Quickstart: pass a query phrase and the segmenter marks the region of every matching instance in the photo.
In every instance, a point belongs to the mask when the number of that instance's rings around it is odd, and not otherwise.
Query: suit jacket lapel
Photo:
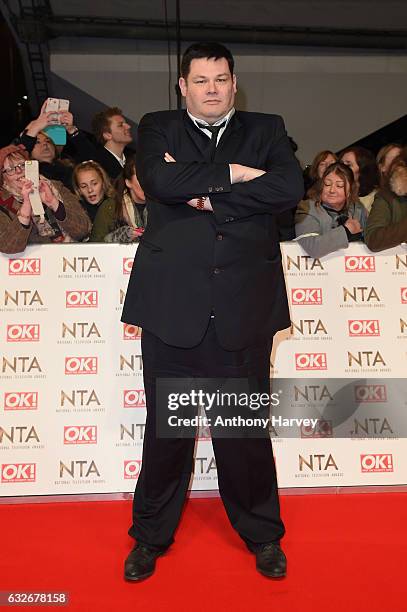
[[[183,121],[185,129],[189,137],[196,149],[201,155],[205,159],[205,151],[209,146],[209,138],[204,134],[201,131],[193,122],[188,115],[185,110],[183,116]]]
[[[241,122],[238,115],[238,111],[236,111],[232,117],[217,146],[215,156],[215,161],[231,161],[242,145],[242,140],[244,135]]]
[[[242,145],[243,132],[242,125],[237,110],[232,117],[216,148],[215,161],[228,161],[236,155]],[[207,162],[207,156],[210,140],[193,122],[184,110],[183,119],[184,125],[186,132],[193,143],[196,149]]]

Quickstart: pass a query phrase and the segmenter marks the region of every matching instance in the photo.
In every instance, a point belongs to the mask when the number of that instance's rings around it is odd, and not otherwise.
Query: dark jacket
[[[103,145],[95,144],[86,136],[86,134],[80,130],[72,136],[67,135],[71,154],[77,163],[90,160],[98,162],[104,169],[110,178],[114,180],[121,174],[123,168],[117,159]],[[124,151],[126,158],[134,154],[134,151],[126,147]]]
[[[199,343],[206,331],[211,313],[215,312],[215,324],[220,345],[229,350],[238,350],[264,338],[271,338],[275,331],[289,326],[290,322],[282,267],[276,214],[296,206],[303,193],[303,182],[300,168],[293,154],[281,117],[257,113],[235,112],[217,146],[214,161],[209,158],[209,140],[192,122],[185,111],[164,111],[145,115],[139,126],[137,168],[138,177],[147,197],[148,223],[137,252],[124,306],[122,320],[149,330],[170,345],[188,348]],[[266,170],[266,174],[250,182],[231,185],[229,163],[238,163]],[[186,204],[188,200],[203,195],[210,197],[213,212],[200,211]],[[176,159],[176,163],[166,163],[163,158],[166,151]]]
[[[398,196],[394,193],[386,189],[380,189],[376,195],[368,218],[365,236],[365,241],[371,251],[379,251],[397,246],[403,242],[407,242],[407,195],[403,196]]]

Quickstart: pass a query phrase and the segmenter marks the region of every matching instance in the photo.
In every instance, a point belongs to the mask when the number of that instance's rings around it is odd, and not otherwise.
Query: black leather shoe
[[[283,578],[286,574],[287,561],[285,555],[281,548],[278,544],[269,543],[264,545],[258,550],[256,552],[256,569],[263,575],[272,578]]]
[[[163,554],[163,552],[157,551],[140,544],[138,544],[133,549],[128,556],[125,562],[125,571],[124,575],[126,580],[135,581],[139,581],[149,577],[154,573],[157,557]]]

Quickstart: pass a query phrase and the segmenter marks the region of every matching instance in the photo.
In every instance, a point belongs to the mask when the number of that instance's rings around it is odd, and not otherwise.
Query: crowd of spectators
[[[83,242],[130,243],[139,241],[147,223],[147,211],[144,192],[137,178],[135,151],[129,147],[133,141],[130,126],[119,107],[111,107],[95,115],[92,124],[93,135],[89,134],[76,127],[72,113],[65,111],[59,113],[58,122],[66,130],[66,146],[54,144],[49,128],[55,121],[55,111],[48,112],[45,101],[39,116],[31,122],[13,144],[0,150],[0,252],[15,253],[23,251],[27,244],[58,242]],[[346,247],[353,241],[364,241],[373,252],[387,249],[407,241],[407,149],[396,143],[389,143],[380,150],[376,157],[367,149],[353,145],[338,154],[328,149],[319,152],[304,174],[305,184],[304,198],[295,210],[277,216],[281,240],[297,240],[308,254],[317,258]],[[37,205],[33,205],[34,184],[25,176],[25,162],[30,159],[38,161],[39,183],[36,193]]]
[[[345,149],[338,155],[328,150],[322,151],[316,155],[306,175],[306,191],[304,199],[298,206],[295,217],[295,225],[296,239],[308,254],[315,257],[320,257],[347,247],[351,241],[364,241],[370,250],[379,251],[394,247],[407,241],[407,149],[396,143],[390,143],[382,147],[375,158],[371,151],[361,147],[353,146]]]
[[[12,254],[22,252],[28,244],[59,242],[112,242],[123,243],[138,242],[147,223],[147,212],[144,193],[137,179],[135,154],[134,150],[128,148],[133,139],[130,128],[120,108],[113,107],[99,113],[93,119],[93,137],[75,127],[73,114],[67,111],[58,113],[58,122],[66,131],[66,146],[55,145],[48,130],[55,122],[55,111],[47,112],[45,102],[38,117],[30,122],[13,144],[0,150],[0,252]],[[39,177],[38,188],[26,176],[26,160],[37,160]]]

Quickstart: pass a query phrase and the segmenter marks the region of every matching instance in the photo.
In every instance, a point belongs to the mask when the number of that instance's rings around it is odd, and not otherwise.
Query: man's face
[[[115,115],[110,118],[110,132],[105,132],[104,136],[107,142],[111,141],[117,144],[125,145],[129,144],[132,140],[132,138],[130,130],[130,126],[122,115]]]
[[[228,63],[225,58],[215,59],[201,58],[203,59],[192,59],[190,67],[190,71],[186,79],[180,78],[179,83],[182,95],[186,98],[186,103],[188,111],[195,117],[203,120],[210,124],[212,124],[223,117],[230,111],[234,104],[235,95],[237,90],[236,85],[236,77],[231,75]]]
[[[56,155],[55,146],[51,139],[46,135],[42,133],[38,133],[36,140],[36,143],[32,151],[32,158],[41,162],[53,163]]]

